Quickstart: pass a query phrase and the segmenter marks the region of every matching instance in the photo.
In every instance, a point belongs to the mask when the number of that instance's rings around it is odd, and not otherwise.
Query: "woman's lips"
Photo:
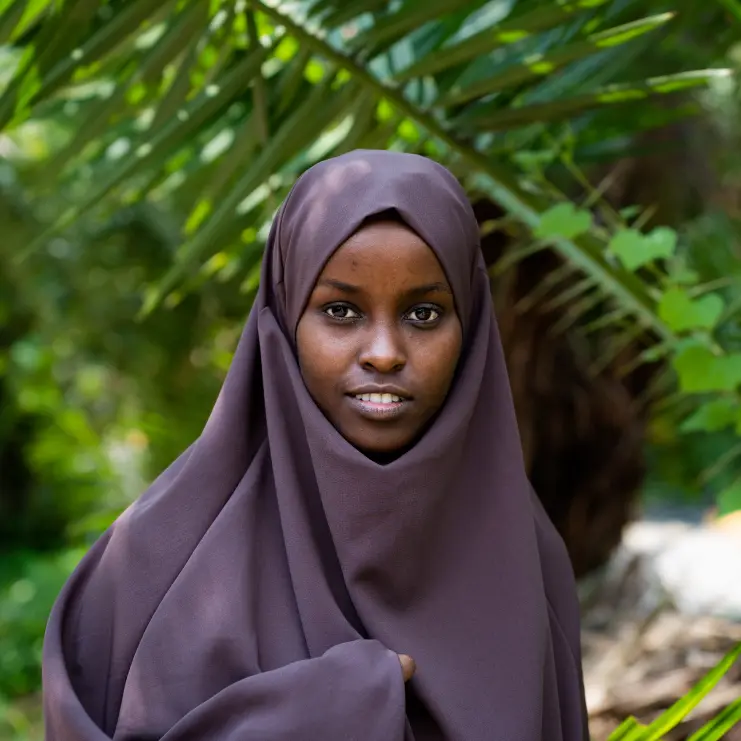
[[[352,394],[347,397],[352,407],[362,416],[368,419],[381,420],[389,420],[396,419],[406,412],[411,401],[392,394],[374,394]]]

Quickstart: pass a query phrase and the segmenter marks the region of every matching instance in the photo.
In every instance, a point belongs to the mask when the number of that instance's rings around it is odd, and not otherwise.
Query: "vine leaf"
[[[559,237],[570,239],[585,233],[589,230],[592,224],[592,216],[588,211],[576,208],[572,202],[564,202],[551,207],[542,214],[539,223],[534,232],[536,237],[544,239]]]
[[[610,242],[609,250],[616,255],[626,269],[634,271],[659,259],[668,259],[674,254],[677,244],[677,236],[675,231],[666,227],[658,227],[648,234],[644,234],[634,229],[628,229],[617,232]]]
[[[681,428],[682,432],[694,432],[699,431],[716,432],[724,429],[738,422],[740,408],[737,399],[715,399],[702,405],[682,423]]]
[[[710,349],[705,346],[693,344],[681,349],[673,359],[673,365],[679,377],[681,391],[689,393],[701,393],[719,391],[734,391],[741,383],[741,353],[736,353],[725,355],[715,355]]]
[[[725,515],[736,511],[741,510],[741,481],[737,481],[719,493],[717,497],[718,510],[720,515]]]
[[[717,294],[709,294],[701,298],[695,299],[691,298],[686,291],[678,287],[673,287],[665,291],[659,302],[658,308],[659,316],[672,329],[679,332],[695,329],[703,329],[710,330],[714,328],[722,315],[724,308],[724,300]]]

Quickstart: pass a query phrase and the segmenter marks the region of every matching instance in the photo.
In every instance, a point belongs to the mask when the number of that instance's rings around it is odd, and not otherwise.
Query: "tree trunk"
[[[522,260],[491,282],[528,471],[539,497],[567,545],[578,578],[605,563],[619,542],[625,525],[630,521],[645,472],[644,452],[646,409],[640,400],[656,370],[645,366],[621,378],[621,371],[643,348],[633,343],[596,374],[592,366],[610,338],[596,336],[587,343],[575,330],[552,331],[569,307],[554,308],[548,304],[551,294],[534,301],[532,292],[564,264],[553,251],[543,250]],[[508,249],[507,238],[496,230],[482,237],[482,245],[487,265],[492,266]],[[503,215],[494,203],[482,200],[474,204],[479,223],[499,218]]]

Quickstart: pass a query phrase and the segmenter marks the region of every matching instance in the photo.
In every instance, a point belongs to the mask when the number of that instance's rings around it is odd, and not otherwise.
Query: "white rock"
[[[627,527],[623,540],[623,546],[627,552],[639,557],[681,613],[694,616],[704,615],[741,620],[741,531],[705,523],[697,525],[679,521],[658,522],[644,520]]]

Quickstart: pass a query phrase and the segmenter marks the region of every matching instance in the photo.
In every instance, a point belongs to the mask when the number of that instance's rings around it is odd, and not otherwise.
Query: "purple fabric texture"
[[[225,382],[201,435],[99,539],[64,587],[49,619],[43,661],[46,737],[48,741],[164,740],[178,741],[587,741],[580,661],[579,614],[573,575],[565,548],[532,491],[525,472],[509,384],[479,244],[479,230],[464,190],[448,169],[417,155],[361,150],[325,161],[308,170],[297,182],[273,222],[264,258],[261,284]],[[345,441],[317,408],[303,385],[294,348],[295,330],[303,308],[327,259],[368,217],[392,208],[434,250],[451,283],[464,332],[464,355],[446,404],[422,438],[398,459],[384,465],[374,463]],[[405,686],[396,652],[414,657],[417,675]]]

